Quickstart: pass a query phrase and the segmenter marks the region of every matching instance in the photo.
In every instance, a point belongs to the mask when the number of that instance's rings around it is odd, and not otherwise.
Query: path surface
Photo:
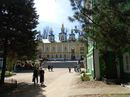
[[[17,73],[17,75],[10,78],[16,79],[17,80],[19,84],[17,89],[11,93],[3,97],[107,97],[105,96],[84,96],[82,95],[99,94],[130,94],[130,88],[124,87],[119,86],[121,85],[107,85],[101,82],[95,81],[86,82],[82,82],[78,79],[80,78],[79,74],[74,72],[70,73],[69,73],[67,68],[65,69],[54,69],[54,72],[48,72],[46,69],[45,74],[45,83],[46,87],[42,87],[39,85],[34,86],[32,82],[32,73]],[[130,95],[126,95],[128,96],[120,96],[123,97],[130,97]],[[76,95],[81,95],[79,96],[74,96]],[[109,96],[112,97],[114,96]]]
[[[54,71],[52,72],[48,72],[50,71],[45,70],[45,83],[46,87],[41,87],[40,84],[35,86],[33,84],[31,81],[32,81],[32,73],[16,73],[18,74],[12,77],[9,78],[12,79],[16,79],[18,81],[19,85],[18,84],[18,89],[14,91],[10,94],[8,94],[8,97],[10,96],[11,97],[67,97],[69,96],[68,92],[69,93],[71,85],[72,84],[74,79],[77,74],[73,72],[71,73],[69,73],[67,68],[63,69],[54,69]]]

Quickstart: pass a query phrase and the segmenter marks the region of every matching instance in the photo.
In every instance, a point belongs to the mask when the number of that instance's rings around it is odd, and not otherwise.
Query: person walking
[[[38,85],[38,68],[35,67],[33,73],[33,77],[32,82],[33,80],[35,86],[36,83],[36,81]]]
[[[77,65],[74,66],[74,71],[77,72]]]
[[[71,67],[69,65],[68,70],[69,68],[69,72],[71,72]]]
[[[50,66],[51,71],[53,71],[53,65]]]
[[[40,69],[40,73],[39,71],[40,75],[40,81],[42,87],[44,83],[44,75],[45,71],[41,68]]]
[[[50,71],[51,67],[52,66],[48,65],[48,71]]]

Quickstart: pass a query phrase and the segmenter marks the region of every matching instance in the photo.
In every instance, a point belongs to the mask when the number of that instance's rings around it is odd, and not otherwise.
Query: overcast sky
[[[39,24],[37,28],[39,32],[40,31],[43,32],[43,28],[45,28],[47,26],[52,27],[54,31],[55,34],[58,34],[60,30],[61,26],[61,24],[64,24],[65,27],[69,29],[73,28],[74,27],[74,23],[73,25],[70,21],[69,23],[68,16],[72,16],[73,14],[72,7],[71,9],[70,1],[68,0],[35,0],[35,5],[37,12],[39,15]]]

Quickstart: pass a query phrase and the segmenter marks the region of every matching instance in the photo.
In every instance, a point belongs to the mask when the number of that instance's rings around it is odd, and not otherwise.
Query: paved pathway
[[[69,73],[67,68],[65,69],[54,69],[54,72],[48,72],[46,69],[45,74],[45,83],[46,87],[41,87],[38,85],[34,86],[32,82],[31,83],[32,77],[32,73],[19,73],[15,76],[11,77],[12,78],[17,79],[20,84],[18,85],[18,89],[14,91],[6,96],[3,97],[67,97],[75,95],[79,95],[94,94],[122,94],[126,93],[129,94],[130,92],[130,88],[118,86],[108,87],[98,87],[94,88],[90,87],[85,88],[81,87],[77,87],[77,83],[76,82],[79,78],[79,74],[74,72],[70,73]],[[75,97],[79,97],[81,96],[77,96]],[[98,96],[101,97],[103,96]]]
[[[73,72],[71,73],[69,73],[67,68],[65,69],[54,69],[54,72],[50,72],[46,70],[45,71],[45,83],[46,87],[40,87],[40,84],[35,86],[33,84],[31,81],[32,79],[32,73],[17,73],[17,75],[9,78],[12,79],[16,79],[18,81],[19,85],[18,84],[18,89],[14,91],[10,94],[9,93],[7,97],[35,97],[66,97],[70,96],[68,95],[70,87],[73,82],[71,81],[73,80],[75,76],[73,76],[77,74]]]

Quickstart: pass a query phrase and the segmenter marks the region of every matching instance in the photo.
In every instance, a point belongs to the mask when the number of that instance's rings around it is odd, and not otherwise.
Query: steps
[[[43,63],[42,62],[42,67],[47,68],[49,66],[47,65],[52,65],[54,69],[55,68],[68,68],[69,67],[74,68],[75,65],[77,65],[77,61],[47,61]]]

